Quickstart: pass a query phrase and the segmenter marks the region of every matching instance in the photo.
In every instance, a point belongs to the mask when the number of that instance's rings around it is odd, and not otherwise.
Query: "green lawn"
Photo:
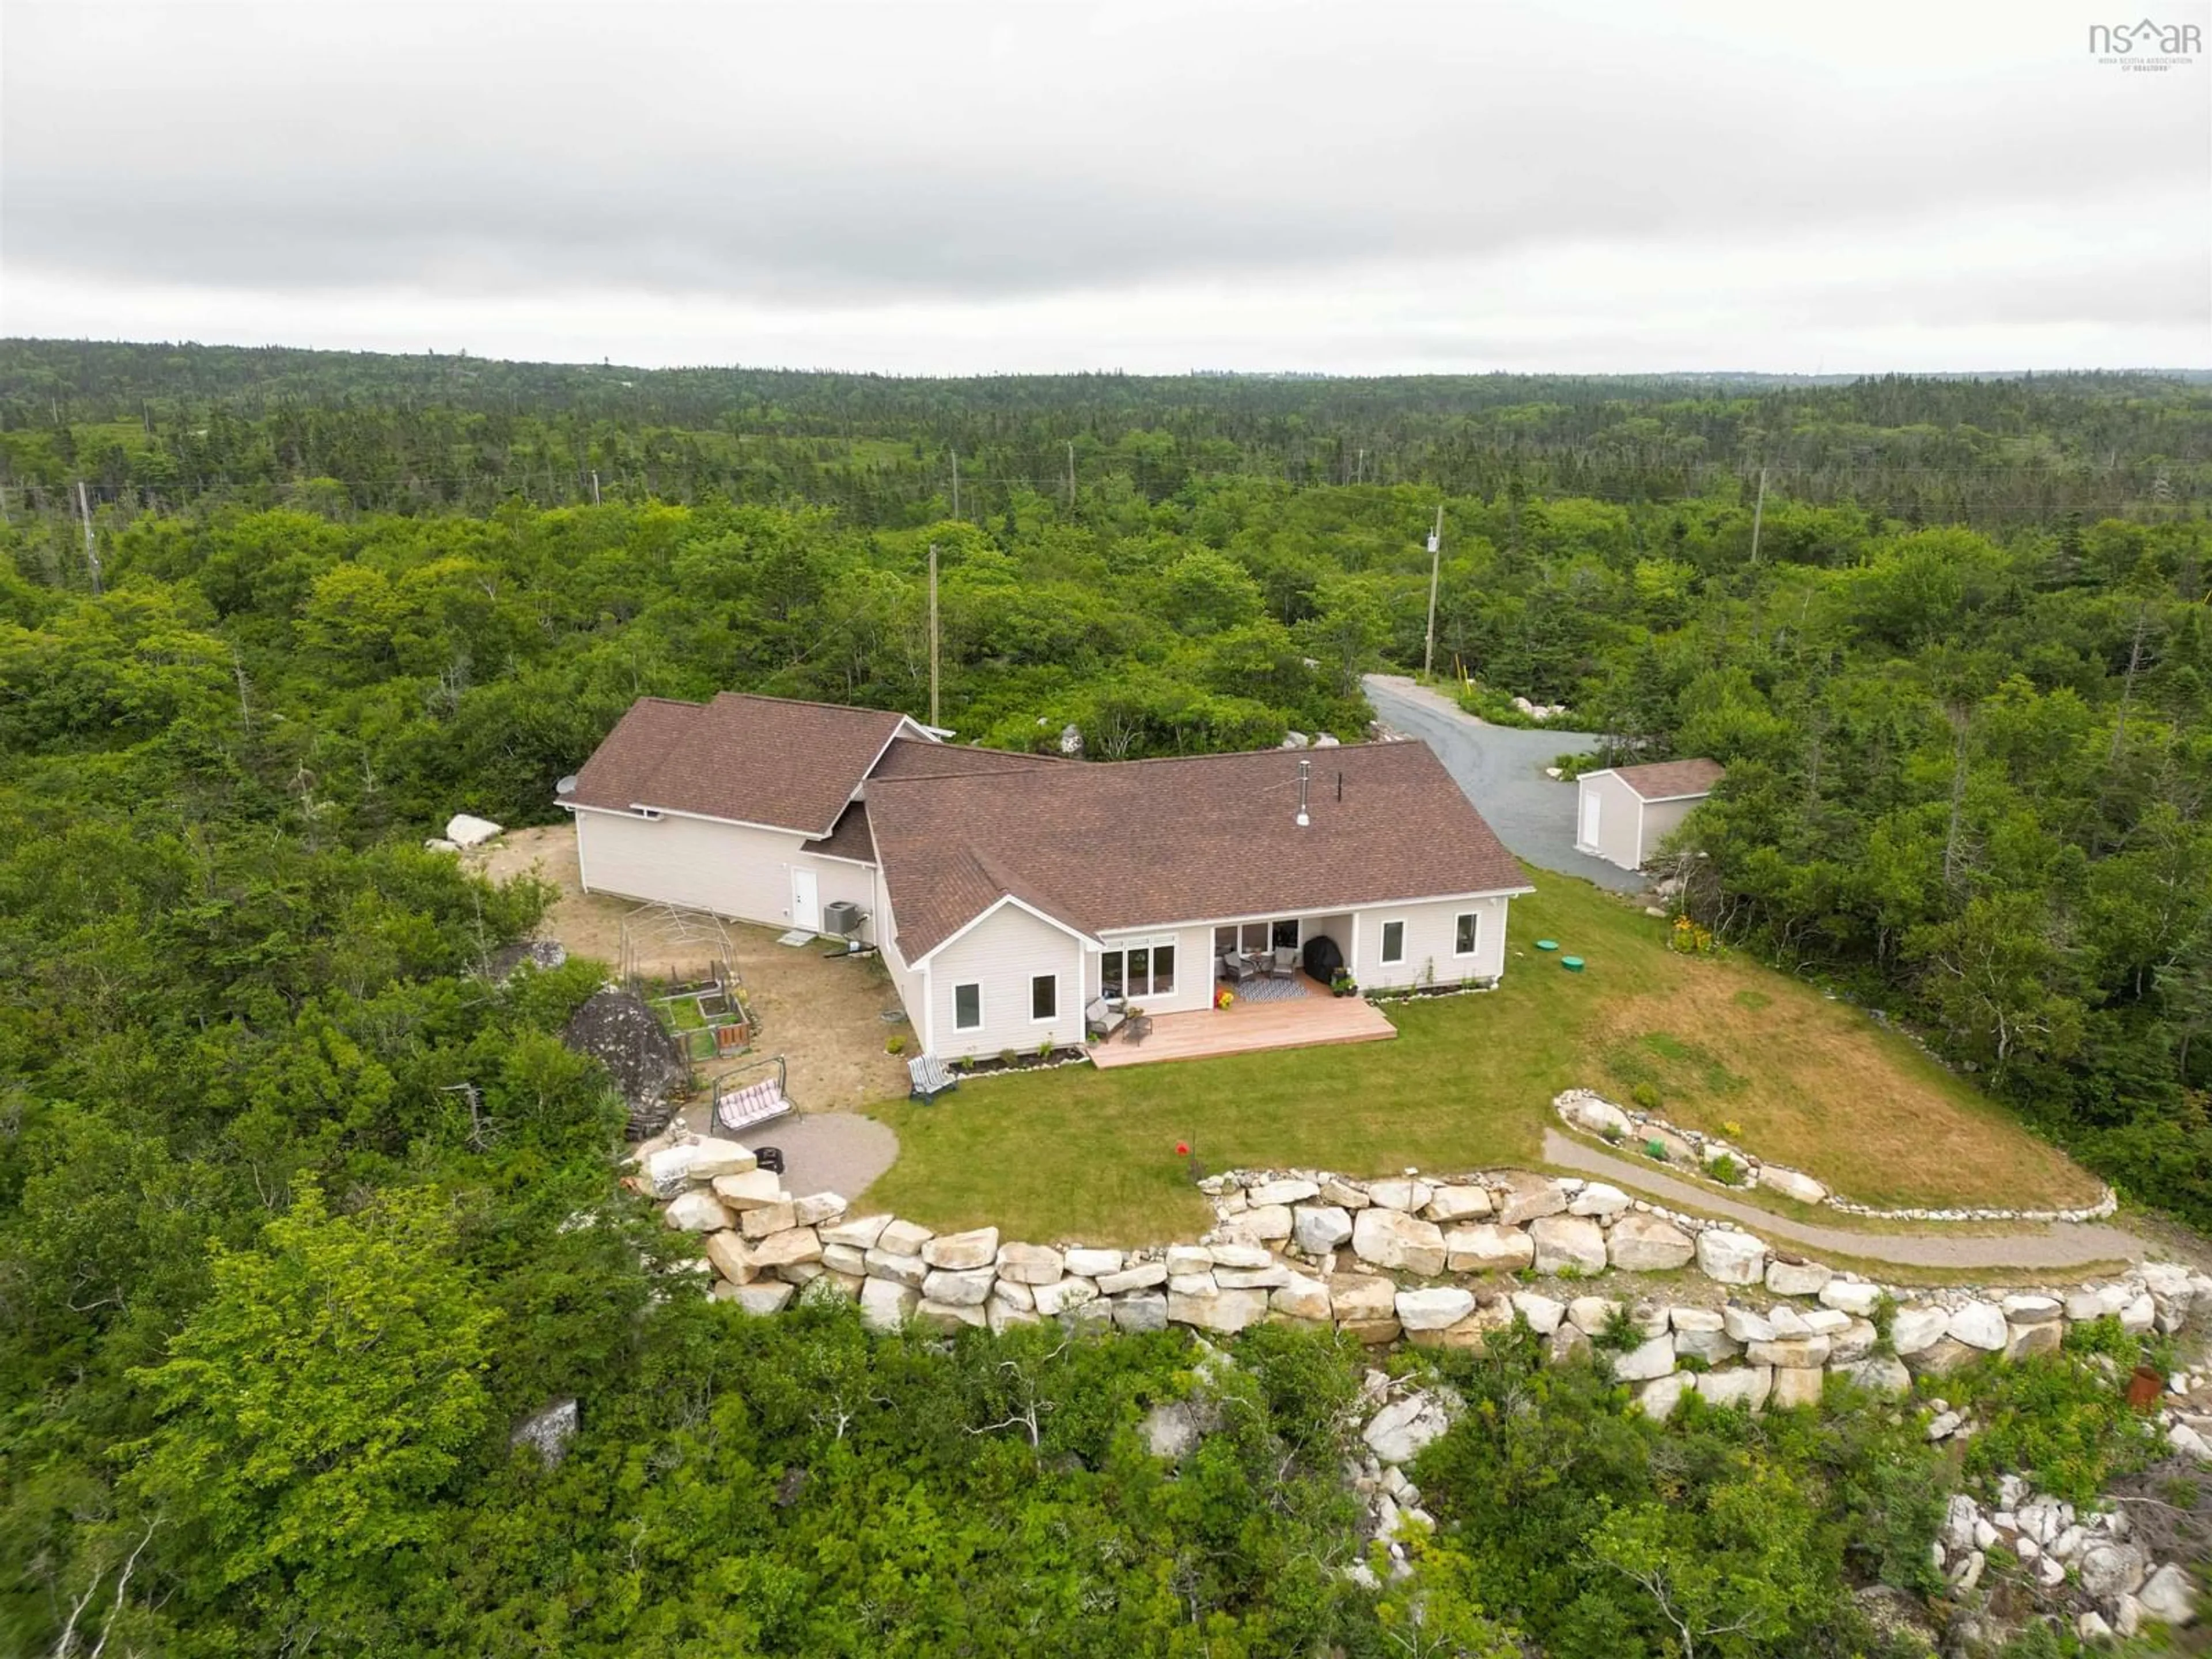
[[[1356,1174],[1534,1164],[1559,1090],[1589,1085],[1623,1098],[1639,1080],[1659,1090],[1665,1113],[1690,1126],[1730,1133],[1759,1155],[1805,1168],[1848,1195],[1884,1204],[2087,1202],[2094,1182],[1910,1044],[1800,983],[1745,961],[1690,959],[1666,951],[1663,924],[1579,881],[1534,872],[1538,894],[1513,904],[1506,976],[1494,994],[1388,1005],[1397,1039],[1097,1071],[1085,1067],[973,1079],[930,1108],[904,1103],[878,1109],[902,1139],[900,1159],[871,1191],[870,1202],[941,1228],[996,1223],[1012,1237],[1136,1243],[1194,1235],[1208,1217],[1173,1148],[1187,1141],[1209,1170],[1246,1165],[1324,1167]],[[1539,936],[1557,939],[1589,964],[1577,975],[1530,945]]]

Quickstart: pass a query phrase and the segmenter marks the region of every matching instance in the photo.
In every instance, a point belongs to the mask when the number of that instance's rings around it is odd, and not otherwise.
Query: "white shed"
[[[1641,868],[1645,860],[1711,792],[1724,769],[1711,759],[1699,758],[1609,769],[1584,774],[1579,778],[1576,842],[1577,849],[1630,870]]]

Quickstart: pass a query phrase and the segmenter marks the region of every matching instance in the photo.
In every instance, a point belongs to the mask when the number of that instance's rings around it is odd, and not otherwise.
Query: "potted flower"
[[[1234,993],[1225,985],[1217,988],[1214,1000],[1214,1005],[1217,1009],[1224,1011],[1231,1007],[1236,1000]]]

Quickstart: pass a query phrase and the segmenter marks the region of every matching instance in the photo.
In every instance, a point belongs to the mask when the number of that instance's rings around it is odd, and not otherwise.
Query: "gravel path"
[[[1644,1163],[1601,1152],[1558,1130],[1547,1127],[1542,1154],[1548,1164],[1600,1178],[1687,1211],[1740,1221],[1759,1235],[1828,1253],[1917,1267],[1973,1269],[2064,1268],[2144,1257],[2146,1242],[2126,1231],[2102,1224],[2018,1224],[2023,1231],[1987,1234],[1875,1232],[1826,1227],[1798,1222],[1661,1172]]]
[[[1557,729],[1522,729],[1490,725],[1464,713],[1446,696],[1401,676],[1369,675],[1363,686],[1381,718],[1389,726],[1428,744],[1508,848],[1526,861],[1544,869],[1585,878],[1600,886],[1623,892],[1640,892],[1647,884],[1643,877],[1575,850],[1573,837],[1577,792],[1574,785],[1548,779],[1543,773],[1559,754],[1586,750],[1598,743],[1597,735]]]

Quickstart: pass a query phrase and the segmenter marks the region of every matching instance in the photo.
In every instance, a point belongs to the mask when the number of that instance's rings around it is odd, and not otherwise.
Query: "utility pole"
[[[938,566],[939,550],[937,543],[931,543],[928,550],[929,691],[930,726],[941,729],[939,702],[939,643]]]
[[[1754,567],[1758,563],[1764,501],[1766,483],[1767,468],[1762,464],[1759,476],[1751,547],[1750,562]]]
[[[1068,506],[1072,514],[1075,505],[1077,490],[1074,452],[1072,440],[1066,442]]]
[[[959,471],[957,448],[951,450],[951,515],[955,520],[960,516],[959,491]]]
[[[596,507],[601,504],[601,497],[599,478],[596,469],[592,469],[590,475],[592,503]]]
[[[96,545],[96,538],[88,506],[86,485],[83,480],[77,481],[77,494],[82,523],[86,554],[92,594],[99,598],[103,592],[102,574]]]
[[[1424,665],[1425,678],[1432,672],[1435,637],[1435,622],[1440,572],[1440,557],[1443,505],[1440,501],[1437,512],[1434,526],[1428,540],[1428,549],[1431,554],[1431,578],[1429,592]]]

